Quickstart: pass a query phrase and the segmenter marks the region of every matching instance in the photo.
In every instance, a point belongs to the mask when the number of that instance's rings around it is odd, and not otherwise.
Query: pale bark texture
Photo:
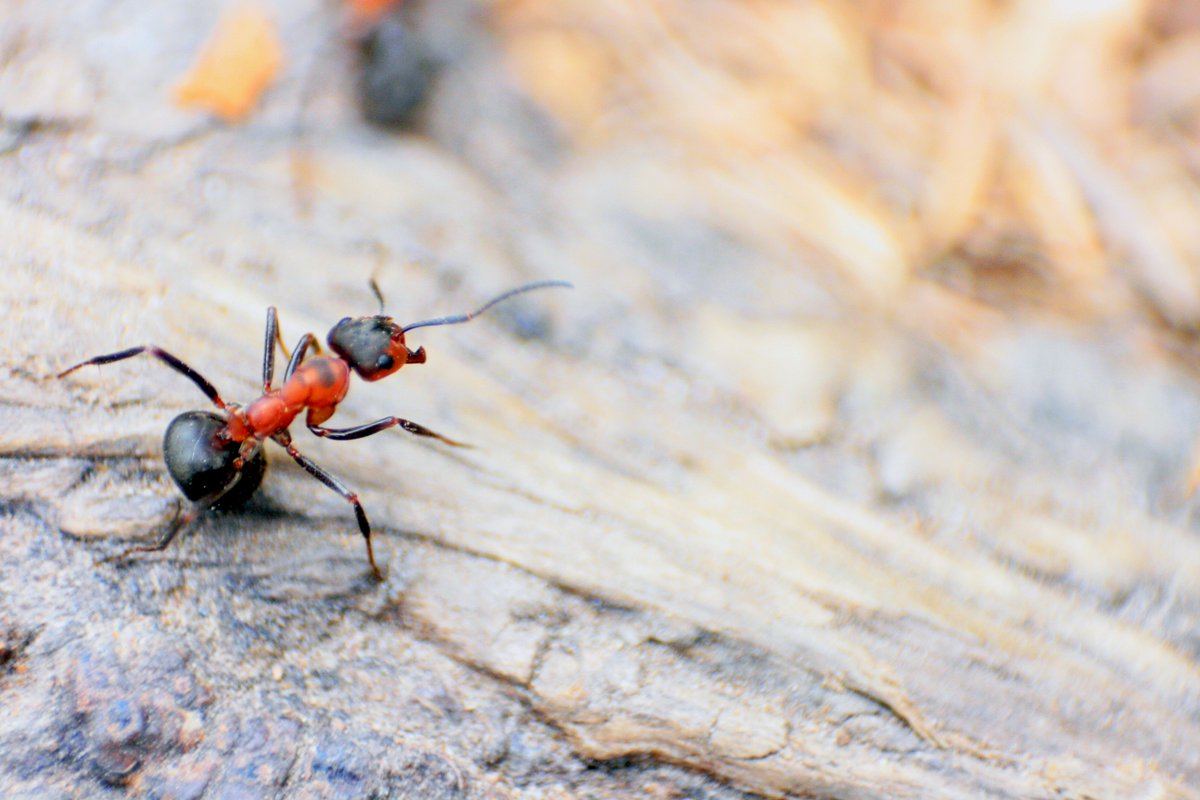
[[[223,122],[171,99],[222,8],[192,1],[0,3],[0,797],[742,799],[757,798],[1200,798],[1200,535],[1191,483],[1200,431],[1195,332],[1200,324],[1200,22],[1187,2],[653,2],[423,0],[402,10],[428,90],[397,130],[365,123],[355,93],[358,64],[346,8],[301,1],[265,4],[283,51],[281,72],[242,122]],[[374,525],[385,581],[372,582],[351,508],[269,443],[267,479],[245,511],[207,516],[165,551],[116,563],[103,558],[160,535],[186,507],[161,462],[161,435],[172,417],[206,402],[186,379],[146,357],[54,377],[89,356],[155,343],[191,364],[233,401],[258,396],[265,309],[277,306],[286,343],[377,308],[370,276],[401,323],[462,311],[522,282],[561,277],[575,286],[523,295],[468,325],[412,331],[429,358],[373,385],[356,380],[330,425],[349,426],[396,414],[474,446],[459,450],[393,430],[353,442],[321,441],[294,424],[296,445],[358,492]]]

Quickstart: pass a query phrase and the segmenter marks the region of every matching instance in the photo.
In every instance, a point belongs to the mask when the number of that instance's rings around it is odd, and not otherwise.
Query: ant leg
[[[218,408],[223,410],[227,407],[215,387],[205,378],[178,358],[156,346],[141,346],[114,353],[97,356],[77,364],[59,373],[57,377],[60,379],[85,366],[92,365],[101,365],[123,360],[145,353],[158,359],[193,382]]]
[[[297,344],[285,370],[284,377],[285,382],[290,377],[306,356],[310,347],[320,354],[321,350],[317,337],[311,333],[306,333]]]
[[[117,554],[100,559],[99,563],[107,563],[119,561],[123,561],[133,554],[143,552],[155,552],[163,550],[169,545],[180,532],[190,526],[207,507],[197,502],[188,511],[178,515],[165,534],[155,544],[131,547]]]
[[[277,329],[276,334],[276,341],[283,352],[286,358],[290,359],[291,353],[286,347],[281,335]]]
[[[136,546],[129,548],[117,554],[100,559],[100,563],[106,563],[124,560],[134,553],[149,552],[157,552],[166,549],[178,534],[192,525],[201,514],[209,509],[234,487],[241,477],[240,470],[227,485],[216,491],[194,502],[186,512],[178,515],[166,532],[155,544]]]
[[[267,312],[266,329],[264,345],[263,376],[263,384],[264,394],[271,391],[274,373],[275,345],[277,344],[286,357],[290,359],[291,354],[286,347],[279,329],[277,309],[272,305]]]
[[[281,436],[274,439],[284,446],[287,452],[305,471],[336,492],[353,505],[360,530],[366,541],[367,553],[373,576],[376,580],[382,581],[383,577],[375,561],[371,537],[371,528],[364,510],[356,494],[314,462],[299,452],[287,437]]]
[[[274,306],[269,306],[267,311],[263,358],[263,365],[262,374],[264,394],[271,392],[274,374],[275,349],[276,341],[282,339],[279,332],[277,311]]]
[[[407,432],[420,436],[434,438],[452,446],[470,448],[471,445],[456,441],[435,432],[423,426],[405,419],[394,417],[388,417],[374,422],[351,428],[341,429],[326,428],[319,425],[309,423],[307,427],[315,435],[333,440],[351,440],[363,438],[393,427],[400,427]]]

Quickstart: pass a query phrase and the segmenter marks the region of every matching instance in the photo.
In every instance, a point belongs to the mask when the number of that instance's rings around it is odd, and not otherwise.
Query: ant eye
[[[383,354],[376,360],[376,368],[380,370],[390,370],[394,365],[394,360],[392,356],[387,354]]]

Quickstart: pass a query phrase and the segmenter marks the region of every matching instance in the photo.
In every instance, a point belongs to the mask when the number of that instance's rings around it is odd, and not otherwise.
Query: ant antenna
[[[401,331],[405,333],[415,328],[465,323],[480,315],[495,305],[513,296],[530,291],[544,288],[557,287],[573,288],[571,283],[560,280],[547,280],[526,284],[510,290],[494,298],[473,312],[430,319],[405,326]]]
[[[382,316],[384,311],[384,298],[373,274],[369,279],[369,285],[379,304],[379,315]]]
[[[372,240],[371,245],[375,255],[376,264],[369,278],[369,285],[379,304],[379,316],[383,316],[385,304],[384,298],[376,279],[376,277],[384,267],[388,254],[388,250],[382,243],[377,240]]]

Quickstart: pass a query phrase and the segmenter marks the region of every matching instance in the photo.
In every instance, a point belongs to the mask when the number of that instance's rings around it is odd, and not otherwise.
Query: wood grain
[[[423,5],[418,23],[446,60],[420,134],[372,131],[355,118],[327,12],[302,4],[277,7],[291,66],[258,115],[233,128],[172,107],[156,76],[185,68],[201,11],[180,3],[108,14],[81,6],[67,25],[30,6],[10,9],[28,44],[4,68],[0,110],[15,142],[0,159],[0,335],[6,343],[0,387],[4,565],[0,615],[22,645],[0,687],[5,704],[52,704],[69,656],[135,635],[177,650],[211,695],[188,752],[207,753],[221,714],[253,708],[274,726],[298,725],[291,781],[320,797],[318,729],[328,724],[399,762],[436,751],[447,765],[440,797],[740,797],[1195,797],[1200,780],[1200,544],[1186,487],[1200,410],[1185,326],[1195,324],[1193,235],[1156,213],[1171,191],[1109,154],[1123,123],[1062,100],[1045,64],[1034,60],[993,74],[971,54],[1033,28],[1035,20],[966,2],[943,24],[961,38],[940,39],[920,3],[896,18],[824,4],[622,4]],[[413,332],[430,359],[376,385],[356,385],[333,423],[345,426],[396,413],[476,446],[461,452],[392,432],[355,443],[298,440],[304,450],[360,492],[390,563],[384,585],[364,583],[365,559],[346,504],[275,455],[257,508],[210,522],[173,550],[122,569],[92,564],[120,539],[153,537],[179,510],[159,458],[160,434],[173,414],[202,405],[191,385],[151,363],[130,362],[53,379],[62,367],[96,353],[152,342],[178,354],[239,401],[255,396],[265,307],[277,305],[287,341],[375,308],[366,280],[377,269],[389,312],[403,321],[458,311],[525,279],[568,278],[574,292],[532,294],[469,326]],[[1085,19],[1058,18],[1073,49],[1114,70],[1125,27],[1159,25],[1127,3]],[[96,86],[90,100],[12,78],[19,65],[47,67]],[[325,65],[305,117],[305,199],[297,195],[293,125],[309,70]],[[110,784],[146,789],[194,767],[170,755]],[[60,763],[1,787],[87,787],[90,779]],[[33,712],[0,724],[0,761],[18,762]],[[1183,163],[1194,146],[1158,139],[1127,156]],[[153,33],[119,62],[97,43]],[[1027,103],[1009,114],[984,101],[1001,90]],[[297,710],[277,714],[270,698],[289,691]],[[112,658],[140,665],[139,644],[126,644]],[[1127,208],[1156,221],[1133,236]],[[207,792],[231,762],[214,754]],[[880,59],[870,68],[861,49],[872,36]]]

